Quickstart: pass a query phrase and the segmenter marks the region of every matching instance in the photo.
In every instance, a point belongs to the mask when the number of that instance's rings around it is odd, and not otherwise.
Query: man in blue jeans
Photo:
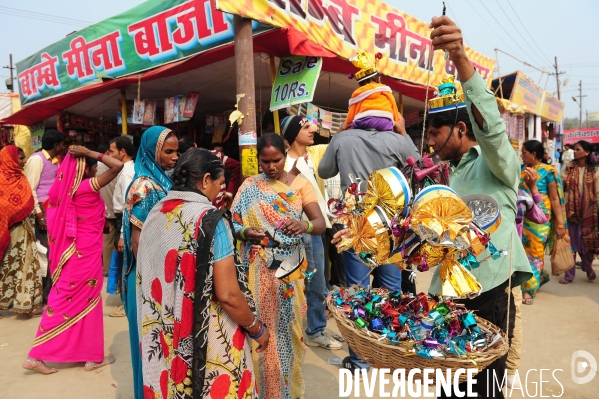
[[[343,194],[351,183],[349,175],[352,174],[364,180],[374,171],[393,166],[401,169],[408,157],[413,156],[416,160],[420,159],[419,153],[405,130],[403,117],[398,123],[400,133],[353,129],[344,131],[333,137],[318,167],[318,171],[321,178],[330,178],[339,173],[341,182],[341,190]],[[358,284],[365,287],[370,285],[369,267],[363,264],[352,249],[342,253],[347,285]],[[395,265],[380,265],[375,270],[380,286],[393,290],[401,291],[401,272]],[[343,359],[343,366],[351,370],[358,368],[369,369],[368,364],[361,360],[350,348],[349,352],[350,356]]]
[[[307,321],[306,338],[305,343],[309,346],[319,346],[326,349],[335,350],[343,348],[341,343],[328,335],[325,330],[327,324],[325,299],[328,294],[325,281],[325,269],[324,246],[321,236],[312,236],[304,233],[303,238],[308,264],[309,271],[316,269],[310,279],[305,280],[307,304]]]

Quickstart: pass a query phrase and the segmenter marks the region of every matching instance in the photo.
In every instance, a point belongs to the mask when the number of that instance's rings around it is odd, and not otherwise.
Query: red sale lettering
[[[71,41],[69,50],[63,53],[63,60],[65,61],[67,73],[71,79],[83,82],[92,79],[96,77],[96,71],[105,71],[108,75],[125,69],[125,64],[121,56],[119,44],[122,40],[120,30],[115,31],[88,43],[81,35]]]
[[[186,50],[199,43],[204,45],[209,44],[219,39],[224,35],[232,35],[232,27],[227,21],[224,14],[215,10],[213,2],[209,0],[192,0],[127,26],[128,32],[132,36],[137,54],[143,59],[155,61],[171,57],[177,54],[177,50]],[[205,11],[208,5],[210,12]],[[176,28],[172,29],[174,24]]]
[[[268,0],[269,3],[278,8],[285,11],[289,11],[289,15],[297,19],[305,20],[309,17],[316,22],[324,22],[325,17],[327,18],[333,31],[346,42],[355,45],[354,34],[354,21],[361,16],[361,10],[357,7],[351,4],[347,0],[307,0],[307,14],[304,6],[302,6],[302,0]],[[330,4],[324,5],[325,1]]]
[[[375,35],[374,42],[376,48],[385,51],[389,50],[389,59],[404,64],[408,64],[408,55],[411,60],[417,61],[418,68],[427,70],[427,62],[429,55],[432,50],[432,41],[428,38],[417,34],[408,29],[404,18],[400,15],[390,12],[386,14],[386,20],[371,14],[371,21],[378,26],[378,31]],[[410,53],[405,53],[408,48]]]
[[[61,88],[61,84],[58,78],[57,69],[59,61],[57,56],[52,57],[47,53],[45,52],[41,54],[42,62],[29,68],[18,74],[21,94],[27,99],[33,99],[41,96],[40,91],[47,87],[59,91]]]

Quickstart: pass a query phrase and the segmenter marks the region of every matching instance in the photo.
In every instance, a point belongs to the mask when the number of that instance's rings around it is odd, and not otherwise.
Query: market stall
[[[93,145],[118,134],[128,133],[137,138],[150,124],[165,124],[180,133],[193,135],[199,144],[207,145],[215,141],[229,141],[232,156],[237,146],[236,130],[230,131],[225,118],[234,108],[236,92],[232,16],[216,10],[215,2],[206,0],[177,0],[166,5],[159,2],[144,3],[126,12],[77,32],[29,57],[17,64],[20,93],[23,109],[4,119],[4,123],[17,123],[32,126],[43,121],[46,127],[56,126],[75,141]],[[360,12],[370,14],[368,26],[355,26],[341,34],[344,38],[342,49],[331,47],[335,40],[322,40],[322,34],[335,29],[335,14],[339,23],[347,23],[341,16],[344,10],[332,6],[327,9],[328,22],[321,25],[321,30],[308,28],[289,17],[289,11],[279,10],[276,14],[288,19],[288,24],[274,24],[276,28],[257,22],[253,23],[254,72],[258,134],[269,125],[268,105],[272,89],[273,61],[276,67],[279,57],[291,55],[322,57],[323,62],[313,102],[316,107],[333,112],[344,112],[356,82],[346,77],[356,69],[346,60],[355,54],[357,46],[385,53],[380,65],[384,82],[392,88],[400,106],[413,124],[417,123],[427,95],[432,96],[432,90],[425,84],[449,73],[454,74],[453,65],[436,54],[431,72],[423,62],[431,51],[424,23],[381,2],[371,14],[365,9]],[[198,98],[195,109],[180,120],[174,117],[174,104],[196,94]],[[471,56],[489,80],[492,75],[493,61],[469,49]],[[155,118],[133,124],[131,110],[140,113],[139,104],[152,109]],[[394,20],[405,22],[401,30],[387,29]],[[118,120],[123,111],[128,114],[128,123],[119,126]],[[349,34],[358,37],[359,43],[347,39]]]

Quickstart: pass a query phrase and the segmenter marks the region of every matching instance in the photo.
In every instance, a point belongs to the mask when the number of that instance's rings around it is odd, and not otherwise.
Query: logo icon
[[[585,384],[591,381],[598,372],[597,363],[596,359],[590,353],[583,350],[578,350],[573,353],[571,360],[571,375],[573,382],[580,385]],[[587,374],[583,377],[579,377],[580,374],[585,373],[587,370]]]

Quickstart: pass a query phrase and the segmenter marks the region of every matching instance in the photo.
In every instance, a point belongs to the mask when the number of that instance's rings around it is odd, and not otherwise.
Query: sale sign
[[[322,66],[322,59],[319,57],[307,56],[292,56],[281,58],[278,70],[271,95],[270,110],[272,111],[288,107],[292,105],[309,102],[313,100],[316,85]]]

